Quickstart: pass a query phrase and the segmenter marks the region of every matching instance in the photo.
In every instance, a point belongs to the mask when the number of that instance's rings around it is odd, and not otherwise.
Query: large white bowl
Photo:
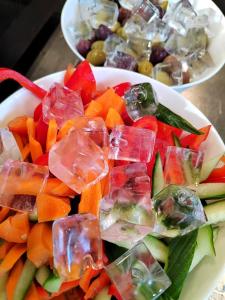
[[[153,86],[157,93],[160,102],[188,120],[196,127],[202,127],[211,123],[196,107],[175,91],[157,81],[151,79],[136,73],[118,69],[108,68],[93,68],[94,73],[99,89],[106,87],[115,85],[122,82],[128,81],[134,84],[149,81]],[[219,232],[215,247],[216,248],[217,256],[213,258],[206,257],[191,273],[186,283],[180,300],[207,300],[208,296],[216,286],[221,278],[225,275],[225,258],[224,254],[225,242],[225,229],[222,228]],[[30,115],[32,116],[34,109],[40,101],[28,91],[24,89],[21,89],[9,97],[0,105],[0,127],[4,127],[11,119],[21,115]],[[206,157],[212,157],[225,151],[225,147],[220,137],[215,129],[213,128],[206,143]],[[55,82],[62,82],[63,80],[64,72],[59,72],[54,74],[44,77],[36,81],[37,84],[46,89]]]
[[[209,79],[215,75],[223,66],[225,62],[225,52],[222,48],[225,44],[225,18],[220,10],[213,1],[209,0],[191,0],[194,6],[197,10],[205,8],[213,8],[217,13],[222,15],[222,20],[221,24],[217,24],[214,28],[215,37],[210,40],[209,52],[213,59],[214,63],[213,67],[209,68],[198,77],[194,81],[190,83],[177,86],[173,86],[174,89],[180,92],[186,89],[199,84]],[[70,48],[79,59],[84,60],[84,57],[76,50],[74,38],[69,29],[70,27],[76,29],[76,25],[80,15],[79,0],[67,0],[62,11],[61,18],[61,26],[64,37],[67,43]]]

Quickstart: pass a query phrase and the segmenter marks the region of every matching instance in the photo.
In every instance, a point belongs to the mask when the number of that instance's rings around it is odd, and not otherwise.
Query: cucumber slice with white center
[[[208,159],[203,161],[203,163],[200,176],[200,182],[202,182],[208,178],[210,174],[215,168],[218,164],[221,158],[224,154],[224,153],[221,154],[215,157],[208,160]]]
[[[225,200],[221,200],[217,202],[215,202],[204,207],[204,209],[208,222],[208,224],[212,224],[212,225],[220,223],[225,222]]]
[[[159,192],[164,188],[165,184],[164,176],[162,163],[160,155],[160,153],[157,153],[156,156],[155,163],[153,171],[153,175],[152,180],[153,180],[152,187],[153,196],[157,194]]]
[[[225,183],[201,183],[203,184],[199,184],[196,189],[197,195],[198,195],[200,199],[204,200],[213,199],[221,199],[225,198]]]

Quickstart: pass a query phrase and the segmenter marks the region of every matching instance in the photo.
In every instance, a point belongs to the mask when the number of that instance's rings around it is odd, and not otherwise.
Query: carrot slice
[[[71,64],[70,63],[67,67],[64,77],[64,85],[66,85],[69,80],[74,72],[75,69],[73,65]]]
[[[1,207],[0,210],[0,224],[3,220],[4,221],[8,214],[10,210],[10,209],[5,207]]]
[[[84,297],[85,300],[92,299],[105,287],[110,283],[110,280],[106,272],[104,271],[103,271],[98,278],[93,281],[89,287],[87,292]]]
[[[110,108],[114,108],[117,112],[121,113],[122,110],[124,106],[124,102],[122,98],[116,94],[114,90],[111,88],[107,89],[102,95],[98,97],[95,101],[101,104],[102,104],[103,109],[101,115],[104,119],[105,118]]]
[[[21,259],[17,261],[17,262],[14,266],[11,272],[6,285],[7,299],[8,300],[13,300],[13,296],[15,288],[23,270],[23,267],[24,265]]]
[[[25,300],[41,300],[41,299],[38,292],[36,287],[34,283],[33,283],[29,289],[25,297]]]
[[[11,132],[16,133],[20,135],[25,136],[27,135],[27,116],[19,116],[21,117],[16,117],[16,118],[12,120],[8,123],[8,127]]]
[[[2,241],[4,242],[0,245],[0,260],[1,260],[5,257],[8,252],[12,247],[14,244],[6,241]]]
[[[25,244],[16,244],[16,245],[12,247],[6,255],[2,262],[1,261],[0,268],[0,275],[7,272],[12,269],[12,268],[14,265],[25,252],[26,252],[27,248]]]
[[[68,198],[62,198],[42,193],[37,196],[36,201],[37,208],[38,214],[38,222],[42,222],[53,221],[59,218],[67,216],[71,210],[70,201]]]
[[[19,149],[20,149],[20,152],[22,152],[23,146],[23,141],[20,135],[19,134],[14,132],[13,135],[15,139]]]
[[[43,153],[42,148],[40,143],[31,136],[29,136],[29,146],[31,154],[31,157],[33,162],[39,157],[44,154]]]
[[[30,144],[26,144],[22,150],[21,152],[23,160],[26,160],[30,153]]]
[[[109,193],[109,185],[110,173],[112,169],[114,166],[114,161],[112,160],[108,160],[109,171],[107,175],[101,180],[101,185],[102,195],[103,197]]]
[[[90,285],[91,280],[98,275],[102,271],[98,270],[95,270],[91,268],[88,268],[84,273],[81,278],[79,284],[81,288],[84,292],[87,292]]]
[[[105,121],[106,126],[108,129],[112,129],[116,126],[119,125],[123,125],[124,123],[122,118],[118,112],[114,108],[110,108],[108,111]]]
[[[26,122],[27,128],[27,133],[29,138],[31,137],[35,138],[35,124],[33,118],[29,117],[28,117]]]
[[[103,111],[103,105],[100,103],[96,101],[92,100],[88,105],[85,111],[85,116],[88,117],[97,117],[102,115]]]
[[[58,133],[57,140],[59,140],[66,136],[71,128],[75,125],[75,120],[69,120],[65,122],[61,128]]]
[[[0,224],[0,237],[9,242],[22,243],[24,243],[27,239],[30,228],[29,220],[28,218],[28,214],[26,213],[17,213],[13,216],[8,217],[5,221]]]
[[[47,136],[46,145],[46,151],[48,152],[52,146],[56,143],[58,128],[56,121],[54,119],[49,121]]]
[[[97,216],[98,216],[99,212],[99,210],[100,200],[102,199],[101,184],[99,181],[98,183],[84,190],[81,195],[81,200],[79,204],[79,208],[78,209],[79,213],[91,213]]]
[[[32,228],[28,237],[27,246],[27,256],[33,263],[37,268],[44,264],[48,262],[51,257],[53,256],[52,241],[52,230],[50,225],[46,223],[36,223]]]

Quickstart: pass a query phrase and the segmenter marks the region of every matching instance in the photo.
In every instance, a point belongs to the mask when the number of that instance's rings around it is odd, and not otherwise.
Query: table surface
[[[224,120],[225,112],[225,65],[218,74],[211,79],[200,85],[187,90],[182,94],[201,110],[209,119],[214,124],[224,141],[225,139],[225,124]],[[58,27],[38,57],[33,64],[27,76],[33,80],[37,79],[48,74],[63,70],[66,68],[69,63],[77,64],[78,60],[65,43],[60,27]],[[208,300],[225,300],[224,286],[225,278],[219,287]]]

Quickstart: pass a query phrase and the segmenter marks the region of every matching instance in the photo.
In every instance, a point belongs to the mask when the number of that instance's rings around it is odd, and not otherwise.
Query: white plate
[[[214,62],[214,66],[208,69],[192,82],[190,83],[178,86],[173,86],[174,89],[180,92],[186,89],[199,84],[209,79],[215,75],[223,66],[225,62],[225,51],[222,50],[222,45],[225,45],[225,18],[220,10],[213,1],[209,0],[191,0],[194,6],[197,10],[207,8],[213,8],[217,13],[222,15],[222,21],[220,24],[216,24],[213,29],[214,29],[215,37],[210,40],[209,52],[212,57]],[[70,30],[68,30],[69,27],[76,28],[76,25],[79,20],[80,13],[79,8],[79,0],[67,0],[62,11],[61,18],[61,26],[64,37],[68,45],[75,55],[82,60],[85,58],[76,50],[74,38]],[[218,50],[221,49],[221,51]]]
[[[210,124],[209,120],[192,104],[181,95],[161,83],[136,73],[118,69],[106,68],[93,68],[94,73],[99,89],[106,87],[115,85],[122,82],[128,81],[134,84],[148,81],[152,84],[158,95],[160,102],[188,120],[195,126],[199,128],[204,126]],[[216,244],[217,258],[206,258],[203,263],[194,270],[189,277],[180,300],[206,300],[208,296],[216,286],[219,281],[225,274],[225,256],[223,255],[225,246],[225,229],[222,229],[219,234]],[[11,119],[21,115],[32,115],[34,109],[40,101],[28,91],[24,89],[21,89],[9,97],[0,105],[0,127],[4,127]],[[225,147],[220,137],[215,129],[213,128],[205,145],[207,152],[207,157],[212,157],[225,151]],[[64,72],[60,72],[44,77],[35,82],[47,90],[51,84],[55,82],[62,82],[63,78]]]

